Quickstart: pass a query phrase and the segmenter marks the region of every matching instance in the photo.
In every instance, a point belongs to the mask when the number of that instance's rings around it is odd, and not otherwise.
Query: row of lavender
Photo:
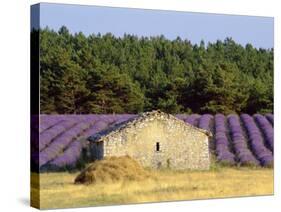
[[[83,152],[88,146],[88,142],[86,138],[105,129],[110,126],[127,120],[130,118],[135,117],[135,115],[128,115],[122,114],[124,115],[40,115],[40,125],[35,123],[31,125],[39,128],[35,129],[31,132],[39,132],[39,137],[34,136],[31,150],[32,154],[32,167],[40,167],[40,169],[52,169],[56,170],[61,167],[75,168],[80,159],[84,158]],[[35,118],[34,120],[39,120]]]
[[[221,114],[216,114],[215,116],[207,115],[202,115],[199,119],[198,127],[212,131],[214,135],[214,151],[217,157],[217,161],[228,164],[247,165],[273,166],[273,135],[274,137],[273,128],[273,114],[268,114],[265,116],[257,114],[252,117],[247,114],[243,114],[240,116],[231,114],[226,117]],[[213,120],[212,128],[210,124]]]
[[[271,166],[273,163],[273,114],[268,114],[264,116],[258,114],[251,116],[244,114],[240,116],[234,115],[225,116],[221,114],[212,115],[208,114],[200,115],[195,114],[189,115],[181,114],[176,116],[187,123],[212,132],[214,136],[211,144],[212,150],[216,156],[217,160],[222,163],[244,165],[252,165]],[[36,136],[32,136],[32,161],[34,166],[51,168],[52,167],[75,167],[82,156],[83,150],[87,149],[88,144],[86,138],[112,125],[120,123],[136,116],[136,115],[123,114],[121,115],[40,115],[40,124],[35,123],[31,125],[34,126],[33,132],[39,132],[40,138],[40,142],[36,141]]]

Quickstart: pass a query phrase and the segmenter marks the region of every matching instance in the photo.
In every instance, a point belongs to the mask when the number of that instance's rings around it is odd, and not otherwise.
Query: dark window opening
[[[160,143],[158,142],[156,142],[156,151],[160,151]]]

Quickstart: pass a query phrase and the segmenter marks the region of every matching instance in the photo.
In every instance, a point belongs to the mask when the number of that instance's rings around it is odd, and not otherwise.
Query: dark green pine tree
[[[178,37],[174,40],[168,40],[162,35],[149,38],[126,34],[122,37],[116,37],[110,33],[103,35],[99,34],[86,36],[82,33],[71,34],[66,27],[62,26],[57,32],[48,28],[40,29],[40,93],[41,113],[135,113],[155,109],[159,109],[171,113],[201,113],[205,112],[214,113],[239,113],[246,112],[251,114],[259,112],[273,112],[273,49],[258,49],[249,44],[244,47],[237,43],[231,38],[206,44],[202,40],[198,46]]]

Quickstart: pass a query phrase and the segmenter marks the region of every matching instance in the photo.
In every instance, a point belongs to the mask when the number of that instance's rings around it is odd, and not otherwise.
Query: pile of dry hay
[[[98,160],[91,164],[77,176],[75,180],[75,184],[88,184],[102,182],[112,182],[124,180],[124,181],[131,180],[141,180],[145,179],[151,175],[135,160],[128,156],[122,156],[120,157],[107,157],[102,160]]]

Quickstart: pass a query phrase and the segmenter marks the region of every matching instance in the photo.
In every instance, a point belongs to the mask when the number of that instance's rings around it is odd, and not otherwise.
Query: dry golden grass
[[[122,181],[107,183],[99,183],[88,185],[75,185],[73,182],[78,173],[49,173],[41,174],[40,181],[41,188],[40,193],[41,202],[40,207],[45,208],[79,207],[88,206],[118,204],[151,202],[164,201],[218,198],[244,196],[261,195],[269,195],[273,194],[273,169],[229,168],[225,167],[209,171],[184,171],[178,172],[167,170],[155,171],[151,171],[151,175],[154,176],[141,181]]]
[[[102,160],[97,160],[91,164],[78,175],[75,179],[75,184],[86,184],[99,183],[103,182],[106,183],[120,181],[120,180],[127,181],[141,180],[145,179],[149,176],[149,172],[144,169],[137,161],[128,156],[114,157],[106,157]]]

